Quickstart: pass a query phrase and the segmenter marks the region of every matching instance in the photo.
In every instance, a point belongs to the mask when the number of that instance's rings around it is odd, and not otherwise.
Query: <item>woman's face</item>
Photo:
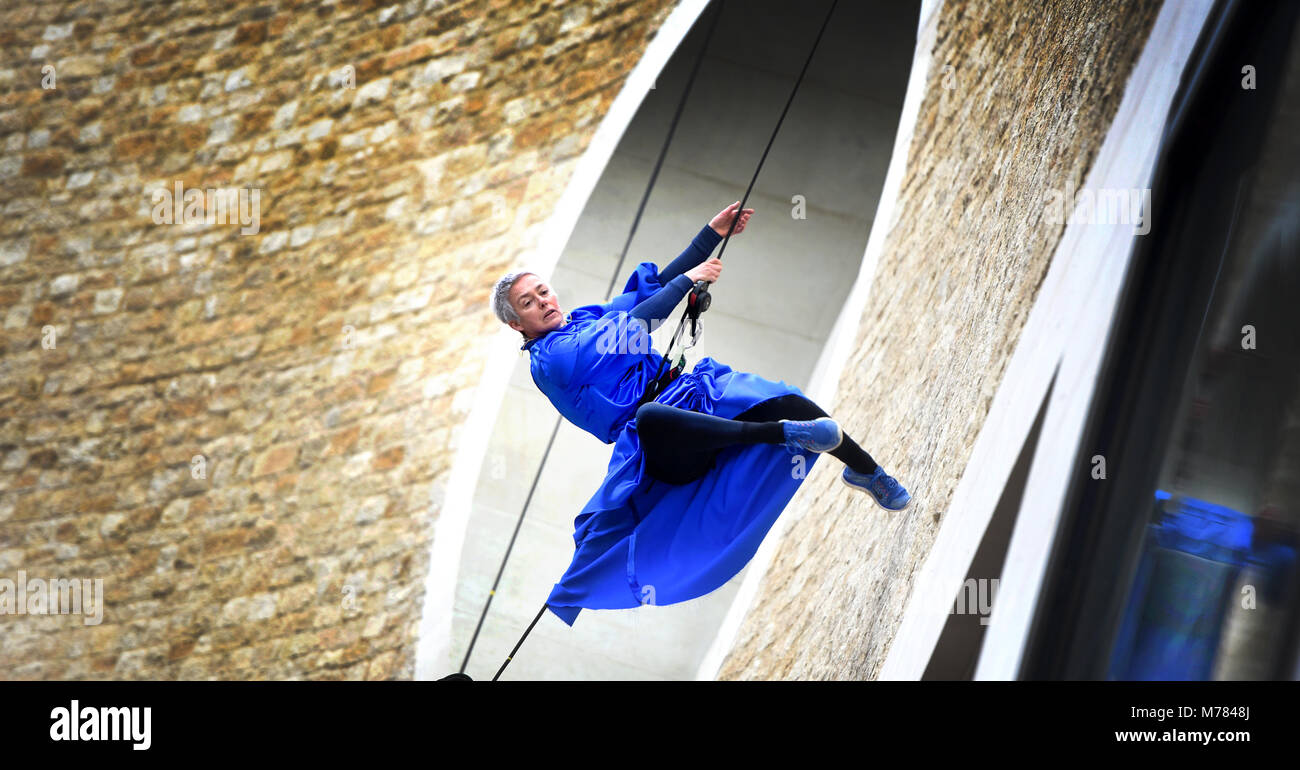
[[[542,335],[564,324],[563,315],[558,301],[558,297],[548,284],[530,273],[518,279],[511,288],[510,300],[521,321],[508,323],[512,328],[523,333],[531,339]]]

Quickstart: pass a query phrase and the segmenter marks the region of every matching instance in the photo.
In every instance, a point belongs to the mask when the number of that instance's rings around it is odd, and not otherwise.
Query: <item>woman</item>
[[[868,492],[882,508],[901,511],[911,496],[797,387],[732,370],[708,357],[666,384],[653,400],[639,405],[663,358],[649,346],[648,336],[699,280],[717,282],[722,260],[708,257],[727,232],[739,208],[739,201],[720,212],[662,273],[651,261],[638,264],[621,295],[606,303],[581,306],[564,315],[554,289],[532,272],[507,273],[493,290],[494,314],[524,337],[533,381],[565,418],[614,447],[606,478],[575,520],[575,557],[547,600],[549,609],[571,626],[582,608],[611,609],[686,601],[717,589],[743,568],[822,451],[847,464],[840,478],[850,487]],[[754,209],[744,209],[733,234],[742,233]]]

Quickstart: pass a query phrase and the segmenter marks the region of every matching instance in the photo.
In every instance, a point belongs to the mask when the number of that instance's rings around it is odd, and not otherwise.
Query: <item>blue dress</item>
[[[632,308],[662,288],[656,264],[644,261],[635,270],[621,295],[606,303],[574,308],[563,325],[525,343],[534,382],[566,419],[614,447],[604,480],[574,521],[575,557],[548,597],[547,606],[570,627],[582,609],[625,609],[647,604],[668,605],[696,598],[721,587],[746,565],[820,455],[775,444],[734,445],[719,451],[715,468],[695,482],[675,486],[649,476],[634,421],[637,404],[663,357],[650,347],[647,328],[627,315]],[[729,419],[768,399],[803,391],[782,381],[774,382],[704,357],[665,388],[656,402]]]

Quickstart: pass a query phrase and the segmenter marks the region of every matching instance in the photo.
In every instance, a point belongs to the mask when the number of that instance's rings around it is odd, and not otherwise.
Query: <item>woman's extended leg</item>
[[[783,419],[804,421],[830,416],[814,402],[798,394],[787,394],[761,402],[734,418],[739,421],[771,422]],[[829,453],[857,473],[869,475],[876,471],[877,465],[873,458],[858,445],[844,432],[841,444]]]
[[[721,449],[734,444],[785,443],[785,427],[778,420],[806,421],[829,416],[818,405],[800,394],[786,394],[760,403],[740,414],[734,420],[694,412],[652,402],[642,405],[637,412],[637,427],[646,459],[647,472],[654,477],[672,484],[688,483],[701,477],[712,468]],[[910,503],[910,495],[893,477],[889,475],[841,429],[841,443],[830,453],[846,465],[841,477],[848,486],[868,492],[886,510],[901,510]]]
[[[652,476],[677,483],[684,483],[699,477],[711,467],[719,450],[735,444],[784,443],[785,435],[779,420],[812,420],[829,415],[812,401],[796,393],[766,400],[739,415],[734,420],[690,411],[654,402],[646,403],[637,411],[637,428]],[[829,453],[856,472],[869,475],[875,472],[877,464],[844,432],[841,444]]]

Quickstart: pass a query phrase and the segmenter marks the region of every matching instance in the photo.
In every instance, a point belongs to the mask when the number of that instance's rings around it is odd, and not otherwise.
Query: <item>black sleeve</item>
[[[705,261],[723,238],[709,226],[705,225],[688,246],[678,257],[665,268],[659,272],[659,278],[665,286],[673,279]]]
[[[653,295],[635,306],[629,313],[631,317],[639,319],[647,323],[649,331],[653,332],[667,319],[674,309],[692,288],[693,283],[688,276],[682,274],[674,278]]]

